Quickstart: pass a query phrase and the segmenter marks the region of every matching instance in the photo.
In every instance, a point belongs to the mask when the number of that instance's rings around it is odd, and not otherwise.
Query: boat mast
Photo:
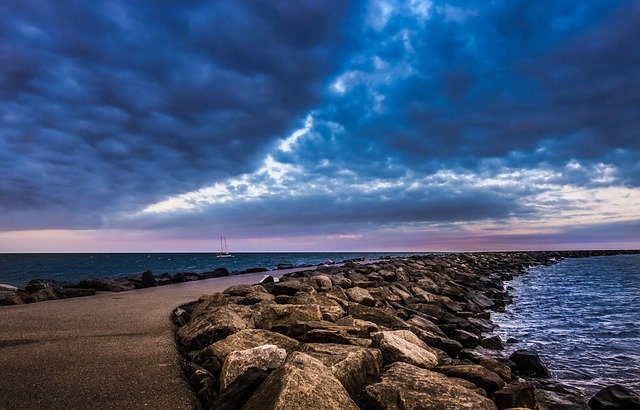
[[[220,253],[223,253],[224,252],[223,243],[223,237],[221,234],[220,239]]]

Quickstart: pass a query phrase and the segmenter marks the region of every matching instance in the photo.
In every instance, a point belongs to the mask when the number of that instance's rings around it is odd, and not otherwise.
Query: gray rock
[[[399,362],[391,365],[383,374],[380,382],[367,386],[363,392],[360,404],[362,408],[377,410],[384,409],[423,410],[421,409],[456,410],[470,409],[479,410],[492,410],[497,408],[492,401],[465,387],[460,383],[441,374],[405,363]]]
[[[4,306],[21,304],[25,303],[19,293],[15,291],[0,291],[0,306]]]
[[[330,368],[333,374],[341,383],[345,388],[351,397],[357,397],[358,395],[366,385],[377,379],[381,371],[383,363],[381,352],[377,349],[365,348],[363,347],[329,343],[307,343],[300,348],[300,352],[307,354],[319,360],[326,366]]]
[[[512,353],[508,359],[515,363],[516,369],[518,374],[525,376],[548,378],[552,376],[547,367],[543,364],[537,352],[533,350],[520,349]]]
[[[251,285],[243,284],[239,284],[237,285],[233,285],[227,288],[222,293],[231,296],[245,296],[254,291],[253,287]]]
[[[304,353],[293,352],[283,366],[272,372],[249,399],[243,409],[248,410],[293,410],[306,409],[329,410],[339,409],[354,410],[358,408],[340,382],[335,378],[330,370],[318,360]]]
[[[272,304],[260,306],[260,309],[253,314],[253,319],[256,328],[267,329],[271,329],[278,331],[286,332],[288,328],[300,322],[311,321],[320,321],[324,318],[318,305],[304,305],[290,304],[282,305]]]
[[[410,327],[403,320],[395,316],[395,313],[388,313],[381,309],[374,307],[364,306],[360,304],[354,303],[349,306],[349,315],[357,319],[360,319],[372,322],[380,326],[383,326],[392,329],[405,329]]]
[[[438,367],[435,371],[442,373],[450,377],[455,377],[464,379],[470,381],[490,394],[497,390],[502,389],[505,385],[505,383],[500,376],[480,365],[470,364],[461,364],[459,365],[447,365]]]
[[[250,368],[219,393],[212,401],[209,406],[210,409],[221,410],[236,410],[242,408],[251,395],[263,382],[267,378],[268,374],[265,370],[254,368]]]
[[[193,349],[201,349],[213,343],[241,330],[252,327],[251,318],[251,312],[249,306],[235,305],[221,306],[208,310],[204,313],[194,311],[191,316],[191,320],[184,326],[179,329],[177,333],[179,339],[184,346]]]
[[[398,330],[400,331],[383,331],[372,335],[374,345],[380,349],[386,363],[403,362],[411,364],[420,367],[430,369],[438,366],[438,359],[436,354],[425,344],[412,333],[408,331]]]
[[[589,407],[594,410],[615,410],[632,409],[636,410],[640,409],[640,397],[632,391],[621,385],[615,384],[604,388],[597,392],[588,402]]]
[[[0,292],[4,292],[6,291],[11,292],[15,292],[19,289],[16,287],[11,285],[5,284],[0,284]]]
[[[328,276],[324,275],[318,275],[310,278],[310,280],[313,284],[312,286],[321,291],[324,291],[329,290],[332,288],[333,284],[331,280]]]
[[[141,278],[142,286],[146,288],[149,287],[153,287],[158,286],[153,274],[149,269],[142,274]]]
[[[505,409],[521,407],[521,408],[536,409],[537,405],[534,385],[530,382],[515,382],[507,385],[503,388],[493,393],[493,400],[499,409]]]
[[[375,306],[375,300],[372,296],[369,291],[363,288],[358,287],[354,287],[346,290],[345,289],[345,293],[351,301],[362,304],[368,306]]]
[[[495,335],[494,336],[488,337],[481,339],[480,344],[483,347],[487,349],[494,350],[503,350],[504,346],[502,341],[499,336]]]
[[[308,284],[304,283],[300,280],[289,280],[287,281],[281,281],[276,283],[273,287],[272,293],[276,296],[281,295],[293,296],[300,291],[305,292],[309,292],[314,289]]]
[[[278,368],[284,364],[288,353],[283,349],[276,346],[267,344],[244,350],[234,351],[227,356],[222,367],[220,377],[221,388],[224,389],[250,368],[257,368],[266,371],[270,371]]]
[[[239,351],[248,349],[267,344],[274,345],[285,350],[289,354],[298,349],[300,343],[294,339],[288,337],[268,330],[260,329],[244,329],[210,345],[205,348],[200,352],[198,360],[203,362],[213,357],[223,363],[229,354],[235,351]]]

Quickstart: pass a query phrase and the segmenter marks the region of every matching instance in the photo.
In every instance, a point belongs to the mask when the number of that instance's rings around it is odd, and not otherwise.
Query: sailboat
[[[221,235],[220,238],[220,251],[217,255],[216,257],[218,258],[233,257],[233,255],[228,252],[227,245],[227,240],[226,236]]]

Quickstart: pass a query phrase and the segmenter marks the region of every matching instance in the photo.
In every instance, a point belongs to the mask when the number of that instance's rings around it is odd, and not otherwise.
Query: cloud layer
[[[261,238],[277,238],[284,246],[317,249],[338,243],[346,248],[406,249],[520,247],[639,246],[640,236],[623,227],[637,226],[640,216],[640,77],[640,6],[635,2],[467,2],[370,0],[363,2],[278,1],[268,6],[245,2],[169,2],[159,6],[116,2],[83,4],[39,2],[0,6],[0,60],[10,62],[0,65],[0,189],[0,230],[63,229],[115,230],[175,240],[209,239],[219,232],[231,232],[248,245]]]

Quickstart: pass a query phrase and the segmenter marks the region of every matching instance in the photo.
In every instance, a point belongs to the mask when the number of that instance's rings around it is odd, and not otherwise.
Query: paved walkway
[[[104,293],[91,297],[51,301],[16,306],[0,307],[0,409],[27,408],[130,408],[179,409],[197,407],[197,402],[188,385],[183,379],[174,342],[170,314],[176,306],[196,299],[202,295],[220,291],[233,284],[257,282],[265,275],[261,273],[205,280],[120,293]],[[279,277],[288,271],[277,271],[268,273]]]

